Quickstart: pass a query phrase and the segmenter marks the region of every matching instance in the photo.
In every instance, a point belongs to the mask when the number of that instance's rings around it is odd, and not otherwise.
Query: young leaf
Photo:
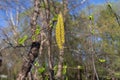
[[[106,79],[109,80],[112,78],[108,76],[107,75]]]
[[[39,66],[39,63],[36,61],[34,65],[37,67]]]
[[[67,76],[65,80],[68,80],[68,78]]]
[[[34,34],[32,37],[33,42],[34,41],[36,40],[36,36]]]
[[[112,4],[110,3],[108,3],[108,7],[112,7]]]
[[[64,65],[63,68],[63,75],[65,75],[67,71],[67,65]]]
[[[35,31],[35,35],[41,34],[40,33],[40,26],[38,24]]]
[[[45,78],[45,80],[49,80],[49,77],[48,74]]]
[[[120,76],[120,72],[116,72],[113,74],[117,77],[118,76],[119,77]]]
[[[56,73],[58,68],[58,66],[56,64],[54,67],[54,73]]]
[[[103,63],[107,60],[104,59],[99,59],[99,62]]]
[[[58,17],[58,15],[55,15],[52,19],[52,21],[57,21]]]
[[[39,68],[38,71],[39,73],[43,73],[45,70],[45,68],[43,67]]]
[[[94,29],[91,31],[92,35],[96,34],[95,33],[95,30]]]
[[[94,16],[92,15],[90,15],[89,18],[89,20],[94,20]]]
[[[57,21],[58,16],[54,16],[50,22],[50,27],[56,28],[55,27],[53,23],[53,22]]]
[[[23,45],[26,40],[27,40],[28,36],[26,35],[23,36],[23,37],[18,40],[18,43],[21,45]]]

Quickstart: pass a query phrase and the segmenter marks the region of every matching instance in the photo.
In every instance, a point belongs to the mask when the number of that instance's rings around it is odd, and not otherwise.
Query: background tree
[[[0,3],[1,4],[0,9],[1,17],[0,19],[4,19],[5,23],[0,27],[0,51],[2,55],[3,62],[0,68],[0,78],[2,74],[7,75],[7,79],[16,80],[18,74],[21,69],[22,62],[28,58],[28,54],[31,47],[30,47],[33,40],[40,40],[40,46],[38,58],[36,58],[34,64],[33,62],[32,67],[29,72],[30,72],[27,78],[33,78],[39,80],[43,80],[47,79],[54,80],[58,70],[59,57],[60,57],[59,53],[59,49],[55,37],[56,32],[55,30],[57,26],[58,21],[58,16],[59,12],[62,12],[64,21],[65,37],[64,52],[61,70],[61,75],[63,80],[95,80],[99,77],[99,80],[106,79],[110,80],[111,79],[119,79],[119,43],[119,26],[117,22],[114,14],[107,8],[108,4],[104,4],[88,5],[86,0],[62,0],[64,1],[58,0],[38,0],[40,3],[39,10],[38,12],[38,7],[34,11],[34,1],[28,0],[1,0]],[[119,10],[117,5],[119,2],[110,4],[115,13],[119,16]],[[32,19],[33,15],[37,15],[37,18]],[[98,77],[94,74],[97,73]],[[35,24],[31,23],[35,21]],[[29,27],[32,25],[33,27]],[[92,19],[92,21],[89,20]]]

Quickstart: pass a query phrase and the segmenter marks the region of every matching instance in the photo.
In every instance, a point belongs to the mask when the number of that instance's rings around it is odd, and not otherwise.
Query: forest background
[[[64,80],[119,80],[120,78],[120,20],[120,1],[118,0],[94,0],[96,1],[90,0],[0,0],[0,65],[0,80],[23,80],[18,78],[24,72],[28,75],[23,76],[29,80],[33,78],[33,80],[59,80],[57,79]],[[37,42],[40,43],[40,47],[37,53],[39,54],[35,58],[34,54],[30,53],[32,46],[33,42]],[[30,55],[34,56],[33,62],[30,62],[31,66],[32,66],[28,72],[25,69],[24,62],[32,58],[28,56]],[[56,35],[60,33],[62,36]],[[57,29],[58,26],[60,26],[58,30]],[[58,41],[64,41],[63,42]]]

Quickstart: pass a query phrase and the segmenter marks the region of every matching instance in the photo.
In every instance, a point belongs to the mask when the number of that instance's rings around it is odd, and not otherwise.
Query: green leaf
[[[120,76],[120,72],[116,72],[113,74],[117,77],[119,77]]]
[[[67,65],[64,65],[63,68],[66,69],[67,67]]]
[[[106,79],[109,80],[112,78],[108,76],[107,75]]]
[[[68,78],[67,76],[65,80],[68,80]]]
[[[63,68],[63,75],[65,75],[67,71],[67,65],[64,65]]]
[[[45,78],[45,80],[49,80],[48,74]]]
[[[89,18],[89,20],[94,20],[94,16],[92,15],[90,15]]]
[[[36,35],[40,34],[40,30],[41,30],[39,25],[38,24],[35,31],[35,35]]]
[[[45,68],[43,67],[39,68],[38,67],[38,72],[41,73],[43,73],[45,70]]]
[[[23,45],[26,40],[27,40],[28,36],[26,35],[23,36],[23,37],[18,40],[18,43],[21,45]]]
[[[54,67],[54,70],[57,70],[58,66],[56,64]]]
[[[112,4],[110,3],[108,3],[108,7],[112,7]]]
[[[33,42],[34,41],[36,40],[36,36],[34,34],[32,37]]]
[[[50,27],[53,27],[53,23],[54,22],[50,21]]]
[[[57,21],[58,17],[58,15],[55,15],[52,19],[52,21]]]
[[[58,67],[56,64],[54,67],[54,71],[56,74]]]
[[[39,63],[36,61],[34,65],[37,67],[39,66]]]
[[[104,59],[99,59],[99,62],[103,63],[107,61]]]
[[[95,30],[94,29],[90,32],[94,35],[95,34]]]
[[[55,15],[50,22],[50,27],[56,28],[55,27],[53,23],[53,22],[57,21],[58,17],[58,15]]]

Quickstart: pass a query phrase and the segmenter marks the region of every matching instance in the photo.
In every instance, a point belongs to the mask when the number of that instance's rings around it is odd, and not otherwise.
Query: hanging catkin
[[[60,49],[64,48],[63,47],[64,41],[65,43],[64,34],[64,23],[62,14],[61,12],[58,16],[58,20],[56,26],[56,41],[59,48]]]

